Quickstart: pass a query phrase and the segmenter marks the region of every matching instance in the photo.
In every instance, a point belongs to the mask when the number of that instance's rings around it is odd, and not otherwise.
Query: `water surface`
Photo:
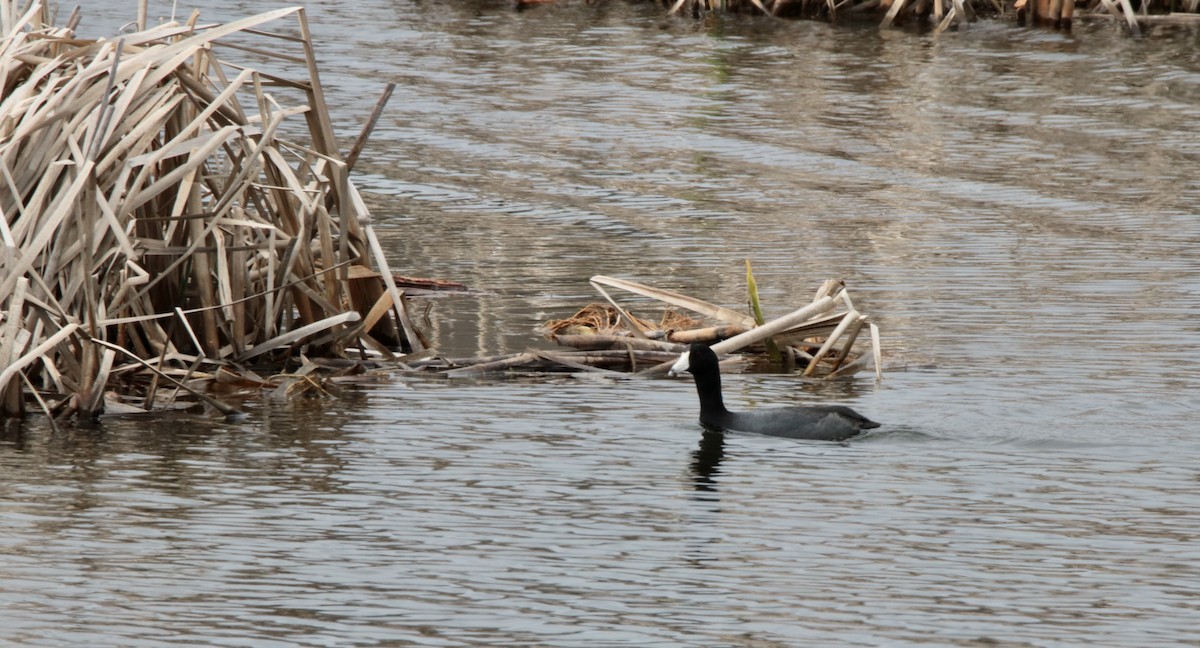
[[[602,273],[642,280],[737,308],[744,302],[744,259],[751,258],[770,316],[804,304],[825,277],[845,278],[858,306],[878,321],[895,370],[831,384],[778,375],[729,376],[726,399],[738,409],[798,403],[849,403],[886,427],[847,445],[701,434],[688,382],[582,377],[460,382],[389,375],[324,402],[254,403],[248,420],[231,424],[200,415],[161,421],[105,421],[95,429],[54,433],[36,422],[0,441],[1,642],[19,645],[226,645],[637,646],[1191,644],[1200,608],[1198,390],[1200,386],[1200,186],[1193,172],[1200,157],[1200,51],[1190,30],[1131,40],[1100,24],[1064,34],[986,22],[942,36],[746,17],[672,21],[652,4],[570,2],[518,13],[502,2],[377,2],[309,4],[327,94],[347,149],[387,79],[400,84],[357,169],[357,179],[398,272],[466,281],[476,293],[434,300],[426,327],[450,355],[494,354],[543,345],[533,327],[597,299],[586,278]],[[134,15],[122,2],[99,1],[85,11],[84,28],[115,29]],[[202,15],[221,20],[279,6],[268,2],[214,2]]]

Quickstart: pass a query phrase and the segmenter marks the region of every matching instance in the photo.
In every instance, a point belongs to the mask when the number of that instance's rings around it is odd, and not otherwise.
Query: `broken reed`
[[[317,71],[311,34],[303,8],[281,9],[219,26],[169,23],[110,40],[75,39],[76,14],[62,28],[50,25],[46,4],[0,0],[0,309],[0,411],[9,417],[23,413],[25,391],[48,411],[91,417],[102,409],[105,390],[115,386],[144,395],[146,408],[154,408],[156,387],[181,383],[198,372],[240,366],[303,348],[313,355],[337,356],[352,346],[390,356],[389,349],[421,350],[423,343],[411,323],[335,139]],[[270,72],[217,57],[218,52],[234,52],[283,69]],[[264,32],[263,25],[291,16],[298,24],[286,33]],[[285,137],[285,124],[303,118],[302,142]]]

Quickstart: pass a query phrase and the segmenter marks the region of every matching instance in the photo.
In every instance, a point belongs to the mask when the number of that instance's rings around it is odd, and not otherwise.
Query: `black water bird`
[[[760,409],[748,412],[730,412],[724,405],[721,390],[720,374],[717,356],[707,345],[693,343],[671,368],[668,375],[679,375],[689,371],[693,376],[700,402],[700,421],[705,427],[727,431],[737,431],[800,439],[841,441],[881,425],[844,406],[799,406]]]

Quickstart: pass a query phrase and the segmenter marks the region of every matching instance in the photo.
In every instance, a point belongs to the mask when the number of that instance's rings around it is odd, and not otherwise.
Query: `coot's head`
[[[671,368],[668,373],[669,376],[678,376],[685,372],[689,372],[696,375],[706,372],[719,372],[717,355],[706,345],[695,342],[689,346],[688,350],[682,353],[679,359]]]

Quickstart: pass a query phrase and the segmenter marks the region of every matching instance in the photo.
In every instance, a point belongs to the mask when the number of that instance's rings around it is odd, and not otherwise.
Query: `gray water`
[[[1200,52],[1195,31],[1162,31],[1136,41],[1104,25],[1080,24],[1072,35],[990,22],[942,36],[737,16],[703,21],[667,19],[656,5],[575,1],[518,13],[504,3],[312,2],[309,6],[327,93],[347,149],[387,79],[400,84],[355,173],[394,265],[401,273],[464,281],[474,293],[433,300],[426,329],[448,355],[492,354],[548,345],[532,330],[597,298],[586,278],[600,273],[638,279],[740,309],[744,301],[744,259],[751,259],[770,316],[804,304],[825,277],[845,278],[857,305],[880,324],[891,371],[829,384],[785,375],[728,376],[727,400],[740,410],[786,403],[844,403],[886,424],[872,435],[843,445],[701,432],[689,382],[576,376],[470,382],[388,375],[320,401],[253,402],[248,420],[230,423],[195,414],[170,420],[106,420],[97,427],[53,433],[35,420],[0,440],[0,643],[12,645],[777,646],[808,645],[1195,645],[1200,618],[1200,443],[1195,422],[1200,404],[1200,180]],[[114,30],[135,14],[124,2],[101,0],[86,7],[83,32]],[[275,7],[276,3],[218,1],[202,15],[216,21]]]

